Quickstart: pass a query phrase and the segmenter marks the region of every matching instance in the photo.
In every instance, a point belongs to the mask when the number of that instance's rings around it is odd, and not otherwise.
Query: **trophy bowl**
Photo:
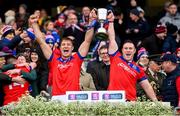
[[[97,11],[98,20],[100,24],[100,28],[98,28],[97,33],[96,31],[95,37],[100,40],[107,40],[108,36],[107,34],[107,30],[103,27],[105,20],[106,22],[107,14],[107,9],[103,8],[99,8]]]
[[[95,38],[99,40],[107,40],[108,38],[108,36],[106,32],[106,29],[102,27],[100,27],[97,31],[95,35]]]

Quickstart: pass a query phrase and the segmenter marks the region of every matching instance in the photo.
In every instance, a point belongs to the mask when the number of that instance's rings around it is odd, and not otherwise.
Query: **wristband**
[[[97,24],[97,20],[94,20],[90,23],[91,24],[87,26],[87,30],[88,30],[96,26]]]

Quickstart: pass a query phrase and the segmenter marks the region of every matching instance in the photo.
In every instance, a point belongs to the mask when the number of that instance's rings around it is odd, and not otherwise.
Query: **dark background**
[[[54,6],[54,8],[60,5],[73,5],[77,7],[80,7],[86,5],[92,7],[104,7],[108,4],[108,0],[0,0],[0,16],[3,17],[4,17],[4,14],[7,10],[11,9],[15,9],[17,10],[19,5],[23,3],[25,3],[28,7],[28,12],[32,13],[35,9],[39,9],[44,8],[46,9],[49,15],[51,15],[51,10]],[[123,8],[124,8],[129,4],[129,0],[117,0],[118,2],[118,6],[122,7]],[[146,0],[137,0],[141,2],[138,3],[145,4]]]
[[[12,9],[14,9],[18,10],[19,5],[23,3],[25,3],[27,5],[28,9],[27,11],[30,13],[33,13],[34,10],[37,9],[45,8],[50,16],[52,12],[52,8],[55,8],[60,5],[73,5],[77,7],[85,6],[96,7],[104,7],[108,4],[108,0],[0,0],[0,17],[4,18],[4,14],[7,10]],[[118,2],[118,7],[119,7],[123,10],[125,10],[130,2],[130,0],[117,0]],[[147,5],[147,1],[152,1],[150,0],[135,0],[139,3],[137,4],[143,8],[145,8]],[[178,3],[180,1],[178,0],[172,0],[176,3]]]

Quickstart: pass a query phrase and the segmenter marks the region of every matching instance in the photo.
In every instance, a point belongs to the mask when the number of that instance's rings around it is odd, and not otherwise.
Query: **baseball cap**
[[[178,60],[176,55],[174,54],[166,54],[162,57],[162,61],[170,61],[174,63],[177,63]]]

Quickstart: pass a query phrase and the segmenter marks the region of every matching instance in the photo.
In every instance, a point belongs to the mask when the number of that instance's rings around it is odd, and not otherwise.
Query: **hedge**
[[[110,103],[106,102],[90,103],[82,103],[78,102],[65,104],[60,102],[54,101],[48,101],[44,98],[38,96],[35,100],[34,98],[30,96],[25,96],[27,97],[22,97],[22,98],[18,103],[9,105],[5,107],[2,108],[2,115],[12,116],[16,115],[27,116],[45,116],[74,115],[116,115],[120,116],[129,115],[139,115],[137,116],[144,115],[167,115],[173,115],[173,111],[172,108],[166,105],[162,105],[162,104],[158,102],[156,103],[148,101],[146,102],[123,103]]]

